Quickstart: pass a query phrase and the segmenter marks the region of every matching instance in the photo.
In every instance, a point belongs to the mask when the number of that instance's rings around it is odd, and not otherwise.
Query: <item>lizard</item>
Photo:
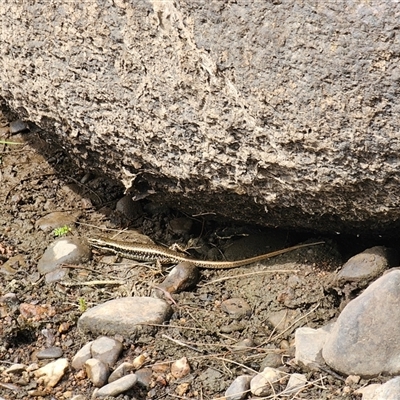
[[[228,269],[235,268],[258,262],[264,260],[298,249],[326,243],[323,241],[300,244],[260,255],[236,261],[213,261],[193,259],[184,254],[159,245],[153,244],[130,243],[106,238],[88,238],[89,244],[93,247],[102,250],[109,251],[126,258],[138,261],[153,261],[162,264],[169,264],[183,262],[189,262],[201,268],[210,269]]]

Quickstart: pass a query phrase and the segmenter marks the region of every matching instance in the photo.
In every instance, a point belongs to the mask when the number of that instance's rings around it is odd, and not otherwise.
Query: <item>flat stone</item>
[[[65,371],[68,367],[68,360],[64,358],[54,361],[49,363],[34,372],[35,377],[36,377],[39,384],[43,384],[49,387],[54,387],[60,380],[64,376]]]
[[[338,283],[342,284],[346,282],[357,282],[359,286],[365,285],[369,282],[382,274],[384,270],[398,261],[398,256],[396,257],[393,250],[388,249],[382,246],[375,246],[364,251],[350,258],[343,266],[337,275]]]
[[[28,130],[29,130],[29,125],[24,121],[20,119],[19,119],[12,121],[10,124],[10,133],[13,134],[14,134]]]
[[[117,360],[123,348],[123,346],[121,342],[112,338],[106,337],[104,336],[99,338],[92,342],[91,351],[92,357],[97,359],[108,365],[109,367],[113,367]]]
[[[252,378],[250,375],[241,375],[236,378],[231,384],[225,392],[225,396],[226,400],[242,400],[246,398],[249,390],[250,388],[250,382]]]
[[[47,359],[58,358],[62,356],[63,354],[63,352],[61,348],[57,347],[50,347],[40,351],[35,355],[39,359]]]
[[[149,368],[141,368],[135,372],[135,376],[136,375],[138,380],[137,381],[138,385],[147,388],[150,386],[152,375],[152,370]]]
[[[294,373],[290,375],[289,380],[285,389],[281,394],[289,395],[297,392],[303,388],[307,385],[307,378],[304,374]]]
[[[93,342],[94,341],[91,341],[83,346],[75,355],[72,360],[71,365],[75,370],[79,370],[82,369],[86,361],[91,358],[91,346]]]
[[[124,362],[116,368],[111,374],[108,380],[108,383],[111,383],[117,380],[126,375],[134,369],[134,367],[132,363],[126,362]]]
[[[357,390],[354,394],[362,394],[362,400],[396,400],[400,399],[400,377],[396,377],[383,384],[372,384]]]
[[[95,397],[98,398],[98,397],[117,396],[120,394],[125,392],[133,387],[137,383],[137,378],[135,374],[129,374],[115,381],[104,386],[96,392]]]
[[[41,274],[47,274],[57,269],[60,265],[65,263],[74,264],[83,263],[89,260],[91,256],[91,251],[87,244],[83,242],[78,238],[72,237],[67,237],[58,239],[49,245],[42,257],[40,259],[37,266],[38,270]]]
[[[373,377],[383,374],[396,375],[400,373],[400,341],[397,334],[400,324],[400,309],[399,305],[400,293],[400,270],[393,270],[384,275],[369,286],[362,294],[347,305],[339,316],[323,347],[322,355],[328,365],[333,369],[347,375],[359,375],[366,378]]]
[[[198,283],[200,275],[198,268],[194,264],[186,262],[181,262],[172,269],[162,283],[158,285],[158,287],[170,293],[178,293],[192,288]],[[163,296],[163,291],[156,288],[157,297]]]
[[[88,377],[95,387],[102,387],[107,381],[110,374],[110,370],[108,365],[100,360],[92,358],[85,362],[84,366]]]
[[[117,334],[128,337],[134,336],[141,332],[151,332],[153,328],[145,324],[161,324],[168,319],[172,311],[171,307],[164,300],[148,297],[124,297],[126,298],[115,299],[99,305],[85,312],[78,321],[78,327],[85,332],[90,332],[94,334],[110,335],[111,336]]]
[[[295,333],[295,362],[300,365],[314,370],[317,366],[325,363],[322,354],[322,349],[329,334],[329,332],[332,328],[332,325],[318,329],[314,329],[307,327],[298,328]]]
[[[266,367],[262,372],[257,374],[251,379],[250,384],[250,389],[252,394],[256,396],[268,396],[276,392],[278,385],[283,373],[280,370]]]
[[[4,372],[4,373],[9,374],[13,374],[18,375],[25,371],[27,367],[26,366],[25,364],[17,363],[18,364],[14,364],[6,369]]]

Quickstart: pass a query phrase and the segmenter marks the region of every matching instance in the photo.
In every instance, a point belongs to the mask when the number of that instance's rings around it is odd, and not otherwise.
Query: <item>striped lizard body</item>
[[[323,241],[301,244],[264,254],[257,256],[235,261],[212,261],[193,259],[179,252],[154,244],[126,243],[126,242],[109,239],[101,239],[89,238],[88,241],[91,246],[103,250],[112,252],[126,258],[138,261],[151,261],[158,262],[162,264],[169,264],[183,262],[189,262],[201,268],[212,269],[229,269],[243,266],[254,263],[298,249],[316,245],[323,244]]]

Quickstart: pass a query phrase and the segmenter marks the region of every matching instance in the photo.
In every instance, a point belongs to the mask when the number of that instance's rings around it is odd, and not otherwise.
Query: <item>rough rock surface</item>
[[[398,355],[400,351],[400,339],[396,333],[400,323],[400,313],[398,303],[400,295],[400,270],[393,270],[384,275],[373,283],[358,297],[350,302],[341,313],[328,336],[322,350],[322,355],[328,365],[333,369],[345,375],[358,375],[364,377],[372,377],[382,375],[400,375],[400,361]]]
[[[400,50],[398,27],[400,4],[388,0],[321,2],[297,0],[262,2],[207,2],[150,0],[69,2],[55,0],[50,3],[30,1],[6,2],[1,6],[2,30],[0,53],[1,98],[22,117],[46,129],[89,166],[98,167],[121,180],[142,196],[148,195],[192,212],[215,212],[225,216],[264,224],[343,231],[390,229],[400,220],[399,170]]]

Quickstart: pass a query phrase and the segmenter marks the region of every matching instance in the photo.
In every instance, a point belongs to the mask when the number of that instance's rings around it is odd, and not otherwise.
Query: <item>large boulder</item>
[[[400,51],[398,27],[400,4],[388,0],[320,2],[298,0],[276,1],[176,1],[152,0],[76,1],[54,0],[50,2],[21,1],[4,3],[1,8],[2,34],[0,49],[2,97],[9,107],[54,135],[87,167],[101,167],[104,172],[120,179],[140,195],[163,201],[192,213],[216,213],[227,217],[269,225],[353,232],[361,230],[382,231],[397,227],[400,215],[399,169]]]

